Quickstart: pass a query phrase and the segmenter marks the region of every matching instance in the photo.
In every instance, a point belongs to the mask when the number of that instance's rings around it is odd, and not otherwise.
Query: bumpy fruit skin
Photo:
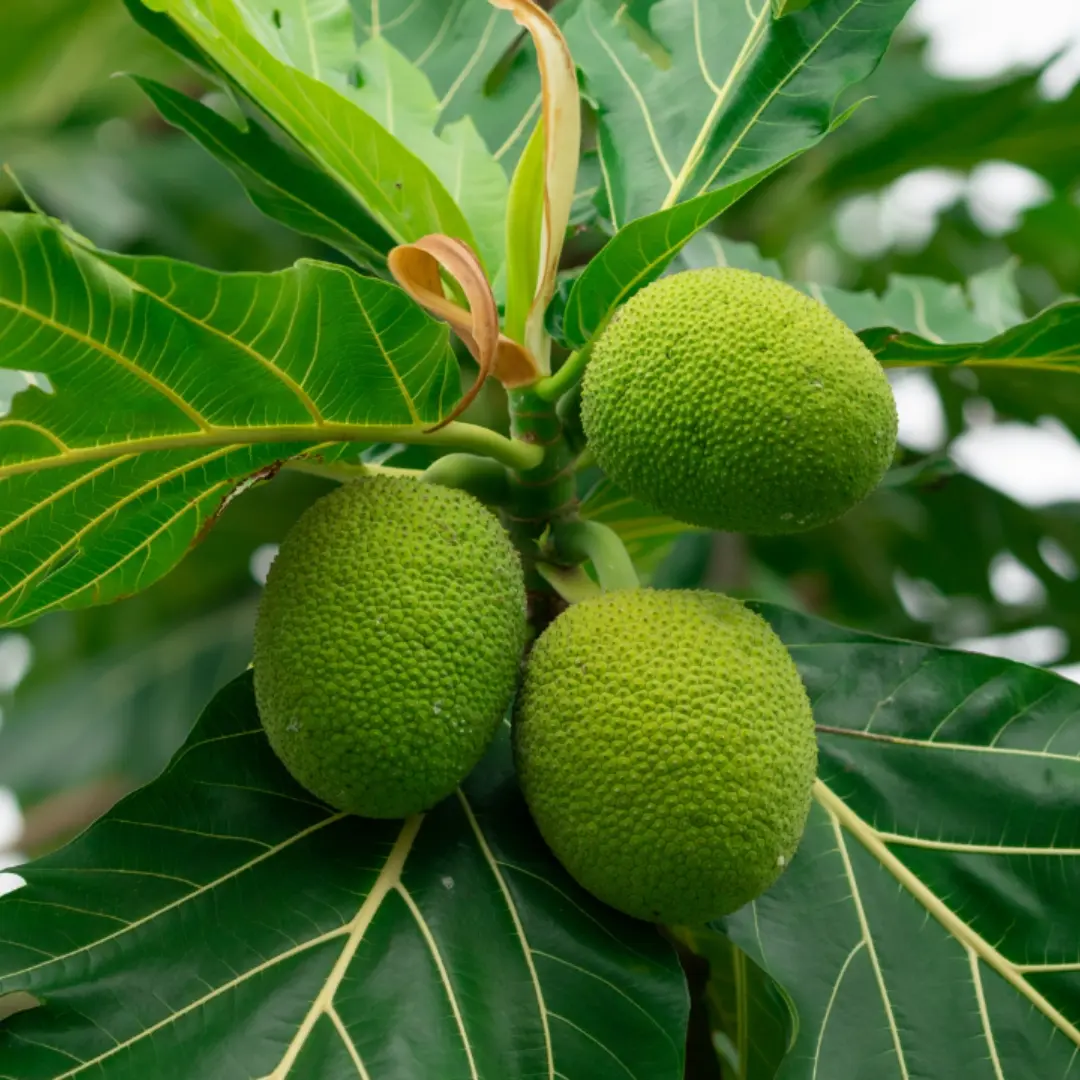
[[[571,607],[544,631],[531,653],[515,711],[514,750],[522,789],[543,837],[573,877],[601,900],[632,916],[667,923],[699,923],[734,911],[769,888],[792,858],[806,825],[817,755],[811,708],[796,669],[784,646],[765,621],[734,599],[706,592],[634,590],[607,594]]]
[[[477,501],[462,492],[407,479],[376,477],[345,485],[312,505],[289,531],[272,566],[257,618],[254,651],[255,692],[261,719],[274,750],[290,772],[307,789],[336,808],[369,817],[394,818],[421,811],[449,795],[479,760],[509,707],[518,676],[526,629],[524,580],[518,556],[497,519]]]
[[[858,338],[824,306],[782,282],[745,270],[714,268],[677,273],[654,283],[631,298],[595,344],[583,385],[583,425],[600,464],[613,480],[635,496],[679,520],[709,528],[756,534],[792,533],[822,525],[842,515],[875,488],[894,456],[898,416],[884,371]]]

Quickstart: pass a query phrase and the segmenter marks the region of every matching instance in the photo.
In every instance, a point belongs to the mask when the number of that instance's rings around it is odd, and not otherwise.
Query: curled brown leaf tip
[[[425,431],[434,432],[449,424],[463,413],[477,396],[487,377],[493,375],[509,388],[527,385],[540,376],[538,366],[529,351],[500,333],[496,301],[478,256],[465,242],[442,234],[431,234],[411,243],[396,247],[388,254],[389,269],[402,288],[432,315],[448,323],[476,360],[479,369],[476,380],[447,416]],[[458,283],[468,303],[467,309],[445,295],[440,270],[445,271]]]

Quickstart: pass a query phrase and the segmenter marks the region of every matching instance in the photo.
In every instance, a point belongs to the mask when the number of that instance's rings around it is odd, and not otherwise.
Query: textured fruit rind
[[[892,460],[898,427],[894,399],[881,366],[851,330],[821,304],[780,281],[741,269],[714,268],[682,272],[659,280],[632,297],[595,344],[583,385],[583,424],[600,465],[615,482],[656,509],[686,522],[714,529],[761,534],[790,533],[812,528],[840,517],[875,488]]]
[[[601,900],[635,917],[667,923],[698,923],[730,913],[768,889],[794,855],[808,816],[817,755],[811,707],[792,658],[766,622],[739,602],[716,593],[642,590],[609,593],[567,609],[539,638],[529,658],[515,710],[514,749],[522,789],[543,837],[573,877]]]
[[[479,760],[511,703],[525,640],[525,590],[519,558],[501,525],[480,503],[465,493],[408,479],[373,476],[342,487],[310,506],[287,535],[271,568],[256,625],[254,656],[255,691],[261,718],[273,748],[293,776],[311,792],[337,808],[370,817],[399,817],[426,809],[450,793]]]

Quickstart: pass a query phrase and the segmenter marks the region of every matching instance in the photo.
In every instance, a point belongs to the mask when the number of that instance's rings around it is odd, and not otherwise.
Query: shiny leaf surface
[[[774,22],[768,0],[756,10],[738,0],[709,3],[662,0],[648,8],[648,31],[621,6],[611,15],[600,0],[584,0],[565,30],[586,79],[587,92],[598,112],[599,144],[607,206],[614,223],[621,228],[575,283],[561,323],[567,344],[578,349],[587,344],[621,304],[660,275],[685,243],[766,177],[822,139],[852,112],[835,112],[836,97],[874,69],[910,0],[871,5],[860,0],[823,0]]]
[[[660,0],[648,7],[646,28],[622,6],[599,0],[582,0],[564,29],[597,111],[605,181],[613,222],[620,227],[633,219],[757,174],[813,144],[831,128],[837,96],[872,70],[912,0],[819,0],[805,9],[773,21],[770,0],[749,4],[739,0]]]
[[[306,1],[285,7],[274,3],[240,4],[233,0],[153,0],[146,5],[169,16],[185,35],[286,131],[325,172],[362,204],[399,243],[433,233],[446,233],[476,246],[478,236],[491,237],[502,247],[501,229],[492,230],[492,215],[500,211],[490,203],[486,181],[471,189],[463,179],[494,164],[474,156],[476,146],[465,129],[441,139],[428,127],[433,94],[423,75],[381,40],[371,42],[363,63],[356,52],[347,5],[332,4],[313,19]],[[457,204],[448,183],[475,214]],[[363,106],[379,108],[381,120]],[[401,121],[396,133],[387,127]],[[432,154],[430,162],[418,154]]]
[[[353,0],[358,40],[382,36],[429,78],[438,100],[440,125],[467,116],[475,123],[495,158],[509,168],[524,149],[531,126],[539,115],[541,91],[532,44],[507,13],[497,10],[486,0]]]
[[[687,1003],[682,974],[673,952],[654,927],[616,915],[577,889],[538,840],[513,781],[505,735],[457,796],[406,822],[365,820],[332,812],[293,783],[271,752],[257,719],[249,674],[219,694],[163,777],[126,800],[70,846],[19,870],[28,885],[0,900],[0,996],[25,993],[45,1002],[0,1026],[0,1052],[6,1073],[28,1078],[155,1076],[161,1080],[279,1078],[436,1077],[454,1080],[526,1080],[624,1075],[642,1080],[681,1080]]]
[[[271,474],[283,459],[340,442],[391,438],[437,420],[456,400],[461,385],[445,328],[429,318],[394,285],[335,266],[305,262],[281,273],[221,275],[167,259],[118,257],[89,249],[38,216],[4,215],[0,217],[0,332],[4,367],[43,372],[50,392],[33,387],[17,395],[0,425],[0,623],[28,620],[54,607],[100,603],[144,587],[172,567],[246,476]]]
[[[386,254],[395,243],[388,233],[353,199],[347,191],[297,153],[290,152],[263,129],[256,121],[250,119],[244,131],[209,107],[169,87],[149,79],[137,77],[136,81],[168,122],[191,136],[235,174],[259,210],[290,228],[323,241],[343,251],[361,266],[385,269]]]
[[[871,637],[772,608],[765,611],[793,654],[813,702],[820,744],[819,778],[807,833],[788,873],[765,896],[724,922],[727,933],[789,993],[799,1018],[794,1046],[777,1080],[856,1080],[873,1060],[877,1076],[1000,1080],[1004,1076],[1080,1076],[1080,974],[1075,907],[1069,901],[1080,882],[1080,723],[1080,688],[1054,674],[999,659]]]

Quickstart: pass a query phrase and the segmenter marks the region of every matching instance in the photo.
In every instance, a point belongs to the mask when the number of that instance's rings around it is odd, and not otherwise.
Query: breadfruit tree
[[[899,447],[894,368],[932,371],[951,422],[980,408],[1079,427],[1080,304],[1008,262],[961,287],[928,277],[895,277],[878,293],[807,281],[730,236],[754,235],[780,253],[819,243],[793,227],[793,209],[904,171],[873,154],[865,114],[905,106],[889,147],[908,147],[909,166],[964,163],[990,133],[976,91],[944,99],[925,73],[871,102],[880,63],[913,0],[124,0],[152,59],[129,82],[268,219],[250,232],[302,256],[270,269],[232,244],[215,269],[124,243],[95,243],[32,164],[9,175],[21,206],[0,216],[0,427],[0,622],[40,648],[74,625],[108,637],[155,589],[227,599],[234,515],[257,505],[260,598],[162,641],[161,699],[138,695],[107,666],[112,703],[135,702],[122,739],[85,693],[74,725],[50,744],[49,769],[98,784],[34,843],[0,902],[0,1079],[321,1080],[804,1080],[1080,1078],[1080,689],[1055,672],[960,648],[910,609],[942,598],[934,560],[954,560],[986,590],[994,561],[961,533],[997,513],[1004,544],[1036,550],[1055,605],[1076,575],[1080,536],[1060,514],[1001,506],[942,455]],[[0,779],[31,803],[58,786],[18,748],[29,726],[17,702],[0,740]],[[890,601],[876,623],[850,594],[879,582],[885,557]],[[904,539],[866,525],[887,501],[905,509]],[[914,140],[935,107],[956,126],[953,140]],[[170,668],[213,662],[193,701]],[[1041,102],[1038,124],[1066,124],[1066,111]],[[839,585],[835,597],[806,586],[809,570]],[[249,229],[239,208],[216,227]],[[141,739],[145,766],[120,760]]]

